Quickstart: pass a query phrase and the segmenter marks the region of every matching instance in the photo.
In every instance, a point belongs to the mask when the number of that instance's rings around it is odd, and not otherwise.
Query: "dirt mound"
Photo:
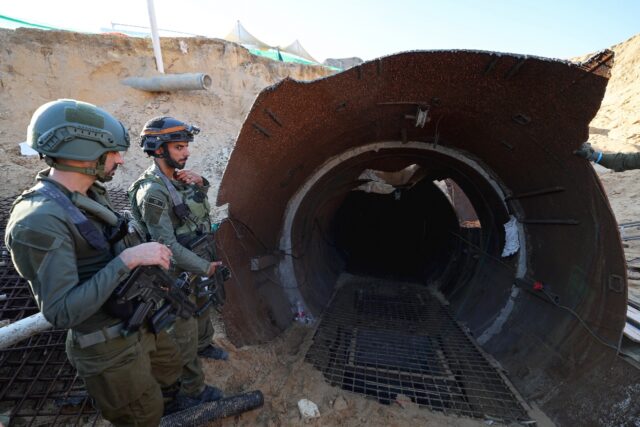
[[[173,115],[186,121],[198,124],[203,130],[193,146],[189,167],[202,172],[215,183],[219,180],[242,123],[256,96],[263,88],[288,77],[300,80],[310,80],[334,73],[325,67],[277,62],[254,56],[241,46],[223,40],[200,38],[162,38],[162,50],[166,73],[204,72],[210,75],[213,81],[211,90],[151,94],[121,85],[120,80],[132,76],[151,76],[157,74],[150,40],[112,35],[88,35],[69,32],[48,32],[36,30],[19,29],[15,30],[0,30],[0,159],[0,181],[12,184],[0,186],[0,197],[10,196],[31,185],[35,172],[45,166],[37,157],[21,157],[18,144],[26,139],[26,130],[32,113],[43,103],[60,98],[74,98],[95,104],[114,114],[129,128],[134,146],[143,123],[157,115]],[[149,164],[148,158],[135,146],[127,155],[125,167],[115,176],[113,187],[127,187]],[[215,194],[209,196],[215,201]]]
[[[640,151],[640,34],[622,43],[616,45],[611,48],[615,53],[615,61],[608,87],[600,109],[590,126],[590,140],[600,148],[609,151]]]
[[[598,148],[607,152],[640,152],[640,34],[611,48],[615,53],[615,60],[607,90],[600,109],[590,125],[590,142]],[[632,170],[619,173],[615,173],[596,165],[595,167],[605,188],[612,208],[619,224],[640,221],[640,170]],[[640,241],[625,241],[625,253],[629,266],[639,267],[640,263]],[[629,297],[640,303],[640,276],[636,272],[629,277]],[[633,230],[631,234],[638,234],[638,230]]]

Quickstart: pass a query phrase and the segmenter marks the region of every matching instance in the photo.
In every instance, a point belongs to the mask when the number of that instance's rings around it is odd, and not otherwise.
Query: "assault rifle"
[[[225,265],[221,265],[216,268],[215,274],[210,277],[201,277],[193,274],[189,274],[189,280],[191,284],[191,289],[194,289],[198,298],[209,296],[208,301],[198,308],[195,314],[196,317],[200,316],[209,306],[213,305],[217,307],[223,306],[226,298],[224,286],[224,282],[231,277],[230,271]],[[214,235],[211,233],[206,233],[190,239],[178,239],[178,242],[200,257],[211,262],[216,260],[215,243]]]
[[[190,290],[187,281],[187,277],[181,275],[176,281],[165,271],[157,266],[140,266],[135,268],[128,278],[115,289],[113,295],[118,304],[134,304],[133,314],[128,318],[122,332],[124,336],[137,331],[148,317],[151,331],[156,334],[168,327],[179,317],[187,319],[196,313],[197,307],[189,299]]]

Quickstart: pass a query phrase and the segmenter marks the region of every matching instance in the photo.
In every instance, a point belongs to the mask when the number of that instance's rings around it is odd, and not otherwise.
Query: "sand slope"
[[[109,35],[87,35],[68,32],[50,32],[22,29],[15,30],[0,30],[0,182],[13,184],[0,186],[0,197],[10,196],[30,186],[35,172],[45,165],[39,159],[20,156],[17,144],[25,140],[30,117],[37,107],[46,102],[60,98],[73,98],[93,103],[114,114],[127,126],[136,145],[127,155],[124,170],[118,173],[113,183],[114,187],[126,187],[150,162],[137,146],[137,138],[144,123],[154,116],[171,115],[199,125],[202,131],[192,148],[192,156],[189,166],[218,182],[243,120],[255,97],[262,89],[287,77],[302,80],[310,80],[333,73],[325,67],[282,63],[254,56],[238,45],[221,40],[200,38],[161,39],[165,73],[205,72],[213,78],[212,90],[151,94],[121,85],[120,80],[132,76],[151,76],[157,74],[150,40]]]

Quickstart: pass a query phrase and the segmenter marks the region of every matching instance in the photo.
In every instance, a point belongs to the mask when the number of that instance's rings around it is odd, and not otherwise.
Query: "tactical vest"
[[[174,229],[174,234],[179,238],[210,232],[211,228],[210,215],[209,217],[210,205],[206,193],[202,191],[195,185],[190,185],[174,180],[170,180],[183,202],[188,208],[190,212],[186,218],[182,219],[177,216],[172,209],[169,212]],[[132,214],[136,219],[141,220],[141,215],[136,202],[136,194],[142,184],[153,182],[165,188],[167,188],[162,179],[155,174],[152,167],[145,171],[142,178],[136,181],[129,190],[128,193],[132,208]],[[176,207],[170,197],[169,198],[172,207]]]
[[[95,247],[84,237],[73,238],[74,243],[78,280],[78,284],[85,282],[106,266],[109,262],[115,258],[114,248],[112,244],[107,242],[107,247],[100,249]],[[114,319],[103,307],[74,329],[83,333],[91,332],[102,327],[114,324]],[[113,232],[113,226],[106,223],[104,219],[104,212],[98,212],[84,209],[83,215],[88,219],[98,232],[102,233],[106,240]],[[110,211],[116,219],[116,215],[110,208],[110,202],[104,189],[94,184],[88,192],[93,198],[92,204],[99,205]],[[48,197],[40,192],[37,186],[22,193],[14,202],[15,207],[22,201],[35,197]]]

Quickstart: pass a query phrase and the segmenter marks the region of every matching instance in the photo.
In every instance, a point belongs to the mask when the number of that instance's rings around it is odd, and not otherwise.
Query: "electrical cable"
[[[541,289],[542,293],[546,296],[549,302],[555,306],[568,312],[579,321],[580,324],[599,342],[603,345],[616,351],[616,355],[622,355],[634,359],[634,357],[621,351],[620,346],[615,346],[605,341],[594,331],[588,325],[574,310],[557,302],[553,295],[549,294],[543,286]],[[451,232],[453,235],[482,253],[487,256],[497,261],[515,273],[515,269],[511,266],[507,264],[502,260],[484,251],[478,246],[456,233]],[[520,286],[516,281],[516,286],[534,295],[537,295],[534,291]]]

